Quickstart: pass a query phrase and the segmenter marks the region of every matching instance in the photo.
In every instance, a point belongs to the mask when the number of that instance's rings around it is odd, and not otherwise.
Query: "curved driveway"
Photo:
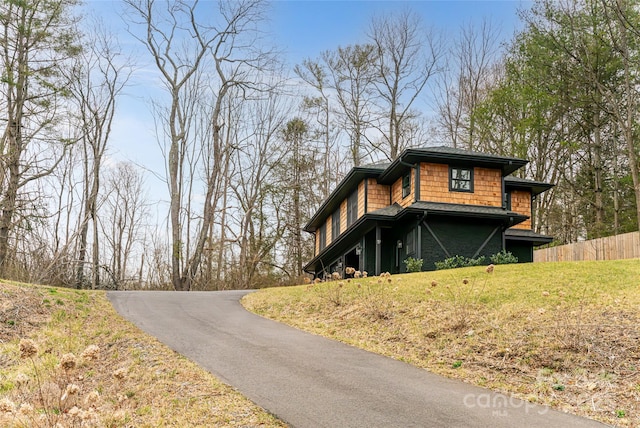
[[[246,311],[238,301],[247,291],[224,291],[220,292],[109,292],[108,296],[117,311],[142,329],[236,388],[250,399],[294,427],[549,427],[603,427],[599,423],[530,404],[460,382],[444,378],[396,360],[371,353],[331,340],[297,330]]]

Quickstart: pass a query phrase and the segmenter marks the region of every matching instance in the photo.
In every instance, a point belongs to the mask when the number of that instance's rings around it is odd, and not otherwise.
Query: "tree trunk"
[[[16,206],[20,175],[19,167],[22,152],[21,131],[17,120],[12,120],[13,126],[10,126],[8,132],[8,152],[6,168],[8,175],[6,189],[2,198],[2,211],[0,215],[0,277],[7,277],[8,273],[8,256],[9,238]]]
[[[594,139],[593,154],[594,158],[593,162],[594,178],[594,195],[595,223],[596,221],[595,229],[596,233],[595,238],[603,237],[604,229],[604,216],[603,188],[602,181],[602,147],[601,136],[600,111],[597,106],[594,115]]]

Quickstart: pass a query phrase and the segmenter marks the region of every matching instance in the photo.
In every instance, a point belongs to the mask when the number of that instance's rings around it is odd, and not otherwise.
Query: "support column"
[[[381,234],[381,230],[380,226],[376,226],[376,235],[375,258],[375,275],[377,276],[381,274],[381,249],[382,243]]]

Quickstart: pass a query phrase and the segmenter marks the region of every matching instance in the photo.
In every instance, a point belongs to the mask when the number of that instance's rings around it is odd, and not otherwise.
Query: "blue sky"
[[[408,8],[420,14],[425,24],[444,31],[452,36],[458,32],[459,28],[469,22],[478,22],[487,17],[501,30],[502,36],[508,39],[520,25],[517,15],[518,7],[529,7],[532,2],[512,0],[490,1],[460,1],[454,0],[440,1],[310,1],[274,1],[272,23],[277,43],[285,49],[290,63],[295,64],[308,57],[316,58],[322,51],[364,41],[368,25],[372,17]]]
[[[426,25],[445,32],[450,37],[454,37],[464,25],[488,19],[498,28],[503,39],[508,41],[521,25],[516,10],[531,6],[531,1],[508,0],[494,1],[366,1],[321,1],[281,0],[273,2],[269,17],[271,21],[271,32],[276,46],[284,52],[284,59],[291,69],[306,58],[317,59],[322,51],[365,41],[367,28],[372,17],[408,8],[418,13]],[[118,13],[123,3],[116,0],[87,0],[87,7],[103,18],[107,25],[118,34],[122,47],[134,49],[138,71],[134,74],[124,95],[119,101],[119,110],[113,126],[111,150],[109,154],[114,161],[129,160],[160,175],[164,175],[164,161],[154,136],[154,124],[148,100],[154,88],[150,87],[148,70],[153,68],[145,50],[125,32],[124,25]],[[151,173],[147,180],[151,193],[151,200],[166,199],[166,189]]]

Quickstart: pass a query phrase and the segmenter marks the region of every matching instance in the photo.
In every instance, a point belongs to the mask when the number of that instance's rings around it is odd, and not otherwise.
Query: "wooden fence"
[[[534,262],[561,261],[602,260],[610,260],[636,258],[640,258],[640,232],[633,232],[619,235],[601,238],[554,247],[539,249],[534,251]]]

